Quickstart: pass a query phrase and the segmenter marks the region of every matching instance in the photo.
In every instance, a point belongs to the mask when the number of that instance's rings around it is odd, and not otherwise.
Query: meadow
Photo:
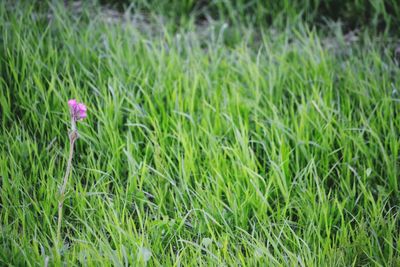
[[[227,6],[227,17],[205,13],[196,17],[170,13],[186,7],[161,6],[165,16],[151,12],[150,5],[141,7],[141,12],[93,3],[87,4],[80,2],[41,4],[1,1],[0,6],[0,221],[0,264],[11,266],[394,266],[400,266],[400,209],[399,205],[400,149],[400,79],[398,39],[393,26],[397,22],[378,5],[380,12],[361,28],[356,20],[348,24],[330,19],[318,21],[311,20],[312,13],[304,17],[289,5],[270,22],[261,11],[253,16],[240,13],[238,7]],[[69,148],[70,115],[67,102],[71,98],[87,105],[87,118],[77,123],[79,133],[66,193],[60,239],[57,235],[57,213],[59,193],[66,167]],[[400,12],[400,8],[392,0],[393,10]],[[175,4],[192,2],[170,1]]]

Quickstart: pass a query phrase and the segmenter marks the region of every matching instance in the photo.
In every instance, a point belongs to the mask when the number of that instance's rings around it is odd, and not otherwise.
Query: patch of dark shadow
[[[100,0],[99,3],[105,7],[114,9],[120,12],[124,12],[133,2],[130,0]]]

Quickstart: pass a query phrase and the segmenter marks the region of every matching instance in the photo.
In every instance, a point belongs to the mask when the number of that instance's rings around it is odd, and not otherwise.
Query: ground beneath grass
[[[400,73],[395,53],[396,41],[387,34],[362,29],[344,32],[339,23],[331,23],[321,30],[303,23],[276,25],[269,27],[233,26],[223,21],[209,21],[199,24],[190,22],[179,30],[171,29],[165,19],[144,14],[124,14],[97,6],[85,9],[55,5],[47,11],[28,5],[1,3],[0,104],[0,262],[5,265],[24,266],[119,266],[148,264],[158,266],[236,266],[400,266],[399,218],[400,136]],[[67,188],[62,227],[62,241],[57,238],[57,211],[59,192],[68,156],[69,113],[67,103],[71,97],[88,105],[88,118],[78,124],[80,137],[77,142],[72,172]]]

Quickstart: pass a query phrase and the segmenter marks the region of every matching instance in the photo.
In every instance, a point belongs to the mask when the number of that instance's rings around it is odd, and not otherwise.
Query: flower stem
[[[63,212],[62,214],[63,209],[63,205],[65,197],[65,192],[68,180],[72,165],[72,161],[74,150],[74,146],[75,142],[78,137],[78,134],[75,127],[72,128],[74,128],[70,135],[69,134],[70,144],[70,148],[69,157],[68,159],[66,171],[63,179],[63,183],[61,188],[60,191],[60,195],[58,205],[58,214],[57,235],[57,240],[61,242],[61,228],[62,220]]]

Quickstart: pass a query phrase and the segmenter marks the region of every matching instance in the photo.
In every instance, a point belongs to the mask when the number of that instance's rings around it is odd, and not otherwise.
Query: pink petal
[[[71,108],[75,107],[77,104],[76,100],[74,99],[70,99],[68,102],[68,106]]]
[[[77,106],[79,111],[82,112],[86,112],[87,108],[83,103],[78,103],[78,105]]]

